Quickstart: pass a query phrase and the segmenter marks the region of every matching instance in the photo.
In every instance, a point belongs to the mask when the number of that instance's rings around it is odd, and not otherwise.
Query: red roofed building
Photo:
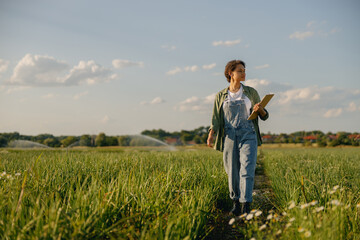
[[[349,137],[347,138],[355,140],[360,140],[360,134],[351,134],[347,136]]]
[[[172,145],[176,145],[180,144],[180,140],[177,138],[166,138],[165,141],[167,144]]]
[[[275,138],[274,136],[270,135],[264,135],[263,137],[262,135],[262,140],[264,143],[269,142],[273,142]]]
[[[303,137],[303,139],[311,142],[315,142],[317,138],[316,136],[312,135],[308,136]]]

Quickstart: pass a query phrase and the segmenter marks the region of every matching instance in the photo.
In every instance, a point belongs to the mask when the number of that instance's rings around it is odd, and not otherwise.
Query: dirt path
[[[213,229],[208,236],[203,239],[208,240],[228,240],[243,239],[243,237],[239,231],[237,227],[235,228],[228,223],[233,216],[229,213],[232,207],[230,200],[225,203],[220,203],[219,201],[215,218],[210,221],[208,226]],[[263,161],[264,156],[260,153],[258,157],[256,169],[255,174],[255,181],[254,185],[252,209],[259,209],[264,212],[268,212],[269,210],[274,208],[272,204],[274,197],[270,184],[269,180],[264,172]]]

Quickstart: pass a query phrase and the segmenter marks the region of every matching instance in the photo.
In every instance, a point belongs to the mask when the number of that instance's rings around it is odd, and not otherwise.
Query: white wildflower
[[[255,240],[257,239],[253,237],[249,240]]]
[[[234,224],[235,220],[235,218],[231,218],[229,222],[229,226],[230,225]]]
[[[302,205],[299,207],[302,209],[308,208],[307,207],[311,205],[308,203],[306,203]]]
[[[266,224],[262,224],[264,225],[260,226],[259,230],[261,231],[265,229],[267,225]]]
[[[251,213],[255,213],[259,210],[253,209],[249,212]]]
[[[257,217],[261,215],[262,214],[262,210],[261,212],[260,210],[256,212],[255,215]]]
[[[322,206],[315,208],[316,213],[317,212],[321,212],[320,211],[324,210],[324,206]]]
[[[6,176],[7,175],[5,171],[0,175],[2,176]]]
[[[321,228],[322,224],[321,226],[321,223],[320,223],[316,225],[317,228]]]
[[[296,221],[295,220],[294,216],[293,218],[289,219],[289,223],[290,222]]]
[[[314,200],[310,202],[310,205],[314,206],[319,203],[318,202],[318,201]]]
[[[254,215],[251,213],[246,216],[246,220],[251,220],[252,219]]]
[[[360,208],[360,203],[359,203],[355,206],[358,208]]]
[[[340,204],[341,203],[337,200],[333,200],[330,202],[332,205],[339,206]]]
[[[288,214],[286,212],[282,212],[282,215],[285,216]]]
[[[280,235],[282,232],[283,231],[279,230],[276,232],[276,235]]]
[[[257,195],[257,193],[255,192],[253,192],[252,195],[253,196]]]
[[[336,191],[339,187],[339,185],[337,185],[333,187],[333,191],[334,189]]]
[[[337,190],[332,190],[328,193],[331,195],[335,193],[336,191]]]
[[[311,236],[311,232],[310,231],[306,231],[308,232],[305,232],[304,236],[307,238]]]
[[[22,174],[20,173],[15,173],[15,176],[20,176]]]
[[[288,228],[293,224],[291,223],[287,223],[285,227]]]
[[[267,217],[267,220],[271,220],[273,217],[272,213],[271,215],[270,213]]]
[[[289,205],[288,209],[291,209],[295,207],[296,205],[294,201],[291,201]]]
[[[245,213],[241,215],[240,214],[239,218],[243,218],[247,216],[247,213]]]
[[[304,228],[300,227],[298,228],[298,232],[304,232],[306,230]]]

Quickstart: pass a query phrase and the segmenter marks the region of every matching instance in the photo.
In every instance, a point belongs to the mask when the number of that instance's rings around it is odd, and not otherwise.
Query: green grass
[[[146,150],[141,151],[103,150],[61,151],[47,150],[41,155],[41,151],[19,151],[9,150],[0,152],[1,161],[0,172],[6,172],[0,180],[0,204],[2,208],[0,215],[0,235],[2,239],[49,238],[81,239],[98,238],[155,239],[194,239],[206,234],[206,224],[211,216],[218,197],[226,194],[218,194],[226,190],[226,178],[222,168],[221,156],[211,150],[199,151],[158,152]],[[14,175],[21,172],[20,176]]]
[[[223,166],[221,153],[208,149],[183,149],[174,152],[162,151],[154,151],[150,148],[129,148],[104,149],[60,150],[16,150],[4,149],[0,150],[0,239],[7,239],[200,239],[210,232],[209,220],[218,212],[216,208],[229,203],[227,179]],[[268,212],[255,203],[263,212],[259,217],[238,218],[233,227],[239,227],[245,238],[268,239],[342,239],[359,239],[360,233],[359,219],[360,211],[360,148],[338,148],[330,149],[304,148],[292,149],[262,149],[262,165],[269,178],[275,196],[273,212]]]
[[[360,148],[335,148],[331,149],[307,148],[299,149],[263,149],[264,157],[263,161],[266,173],[270,180],[275,197],[275,211],[265,213],[260,217],[245,221],[247,226],[243,233],[248,237],[253,237],[263,239],[302,239],[306,238],[313,239],[360,239],[360,158]],[[258,229],[263,225],[263,230]]]

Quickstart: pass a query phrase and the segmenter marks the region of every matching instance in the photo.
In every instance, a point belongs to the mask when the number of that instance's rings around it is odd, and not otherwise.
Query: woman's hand
[[[253,110],[253,111],[258,112],[263,118],[266,114],[266,113],[264,109],[260,104],[261,103],[258,103],[254,105]]]
[[[210,129],[207,141],[207,146],[212,147],[213,147],[212,142],[213,144],[213,140],[214,132],[215,131],[211,130]]]

